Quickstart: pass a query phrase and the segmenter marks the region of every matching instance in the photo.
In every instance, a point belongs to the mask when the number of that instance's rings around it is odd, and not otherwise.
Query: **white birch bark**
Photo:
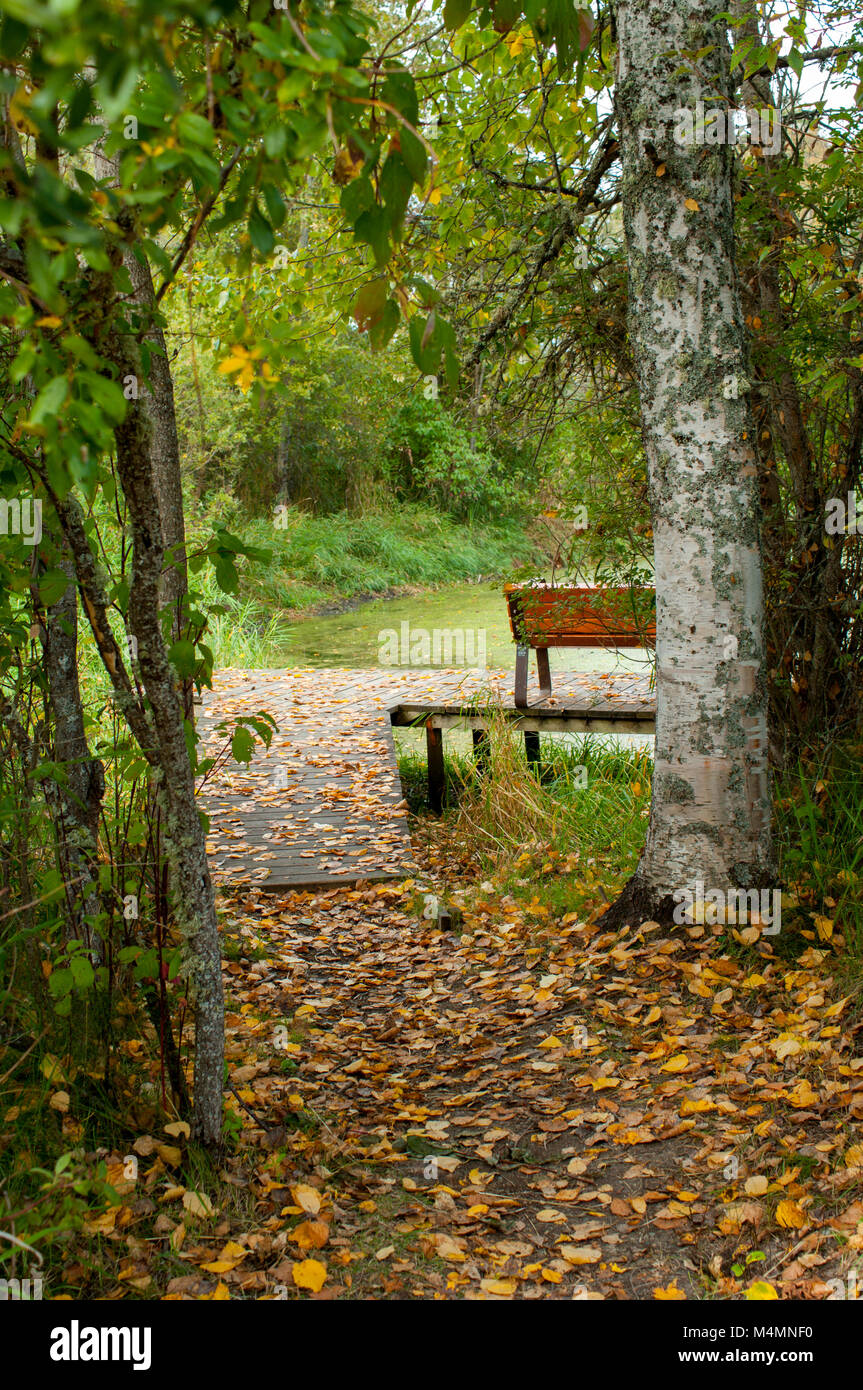
[[[675,143],[679,108],[728,108],[728,46],[719,0],[681,6],[672,0],[626,0],[614,6],[618,45],[616,104],[622,151],[622,197],[629,269],[630,333],[639,376],[643,433],[649,475],[657,586],[657,723],[653,796],[645,848],[638,870],[611,911],[611,919],[669,915],[671,894],[699,880],[717,890],[774,884],[768,775],[762,584],[756,472],[746,386],[746,341],[735,275],[731,148],[727,144]],[[682,54],[713,46],[690,65]]]

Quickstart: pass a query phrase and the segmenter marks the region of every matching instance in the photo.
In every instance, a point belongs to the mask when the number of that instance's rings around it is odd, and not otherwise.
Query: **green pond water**
[[[294,622],[276,665],[295,666],[371,668],[380,665],[427,669],[437,666],[481,666],[515,668],[515,649],[510,630],[506,604],[500,583],[451,585],[421,594],[366,602],[347,612],[331,616],[312,616]],[[589,648],[563,648],[550,652],[551,671],[575,670],[649,672],[647,654],[634,648],[618,652]]]

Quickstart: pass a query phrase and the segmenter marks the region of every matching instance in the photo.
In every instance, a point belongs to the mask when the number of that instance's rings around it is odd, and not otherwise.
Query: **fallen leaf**
[[[327,1270],[325,1265],[318,1260],[310,1258],[293,1264],[292,1271],[293,1282],[298,1288],[307,1289],[316,1293],[320,1291],[327,1279]]]

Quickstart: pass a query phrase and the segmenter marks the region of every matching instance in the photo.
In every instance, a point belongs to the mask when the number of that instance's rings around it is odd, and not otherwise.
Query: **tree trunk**
[[[132,520],[133,556],[129,611],[130,628],[137,640],[139,668],[150,706],[154,736],[157,791],[163,805],[165,846],[170,870],[174,909],[186,945],[186,966],[193,984],[196,1027],[193,1135],[209,1146],[217,1145],[221,1135],[224,1041],[224,1006],[218,925],[203,832],[196,804],[194,778],[186,744],[183,707],[163,641],[160,614],[160,584],[165,560],[159,501],[151,461],[151,418],[138,401],[130,401],[125,419],[116,429],[118,471]],[[118,344],[117,359],[124,350]]]
[[[774,880],[768,775],[762,579],[756,471],[746,388],[747,353],[734,260],[731,148],[727,145],[675,143],[678,110],[729,104],[728,46],[719,0],[681,8],[669,0],[635,0],[614,5],[618,43],[616,105],[622,149],[622,198],[629,271],[630,331],[639,379],[643,436],[648,467],[657,585],[657,723],[653,796],[645,849],[636,873],[607,915],[611,922],[672,917],[680,892],[700,881],[711,890],[764,887]],[[697,63],[689,64],[681,53],[701,49]]]
[[[160,599],[162,606],[170,606],[174,614],[172,630],[176,640],[183,628],[182,602],[187,590],[187,574],[182,486],[172,375],[163,328],[152,317],[156,314],[154,289],[150,267],[145,257],[141,262],[131,251],[124,258],[134,288],[136,300],[149,321],[143,340],[151,347],[149,370],[149,389],[142,399],[150,423],[150,457],[153,480],[157,496],[167,563],[161,578]]]
[[[158,501],[164,545],[168,562],[160,580],[160,602],[173,610],[172,632],[175,639],[182,634],[182,602],[187,590],[187,570],[182,486],[173,384],[164,331],[159,321],[151,270],[145,254],[141,251],[139,260],[129,244],[124,250],[123,261],[131,280],[136,304],[144,321],[139,337],[149,348],[149,386],[145,389],[143,381],[136,378],[135,384],[149,421],[150,456],[152,475]],[[95,152],[95,172],[101,180],[118,181],[118,156],[106,157],[98,145]]]
[[[103,664],[110,677],[116,703],[152,769],[155,786],[162,805],[165,848],[171,874],[175,917],[185,943],[185,967],[191,982],[195,1014],[194,1137],[211,1148],[220,1144],[221,1135],[224,1052],[224,1006],[218,925],[202,827],[197,808],[192,768],[187,748],[183,708],[162,635],[160,588],[165,553],[159,505],[150,459],[150,418],[140,401],[130,400],[125,420],[115,428],[118,472],[131,519],[133,548],[128,621],[138,648],[138,661],[148,706],[143,708],[133,688],[110,624],[105,584],[87,538],[80,507],[73,495],[58,497],[44,468],[38,474],[55,508],[74,559],[78,586]],[[121,377],[142,372],[136,342],[112,335],[108,341],[96,338],[94,345],[115,363]],[[112,282],[107,278],[94,292],[112,293]]]
[[[98,824],[105,783],[103,765],[91,756],[84,727],[77,658],[78,615],[74,568],[68,555],[58,563],[70,580],[64,595],[48,610],[43,654],[54,725],[54,756],[65,767],[66,781],[56,786],[57,819],[55,829],[67,887],[70,937],[84,939],[95,963],[102,960],[102,943],[90,921],[100,907],[96,866]]]

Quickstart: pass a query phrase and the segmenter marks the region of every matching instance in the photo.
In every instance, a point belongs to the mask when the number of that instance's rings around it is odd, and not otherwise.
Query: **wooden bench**
[[[527,687],[530,649],[536,650],[541,699],[550,695],[552,688],[548,653],[550,647],[653,647],[655,643],[655,591],[647,586],[606,588],[569,586],[551,587],[510,584],[505,586],[511,629],[517,647],[515,677],[514,703],[517,708],[528,708]]]

